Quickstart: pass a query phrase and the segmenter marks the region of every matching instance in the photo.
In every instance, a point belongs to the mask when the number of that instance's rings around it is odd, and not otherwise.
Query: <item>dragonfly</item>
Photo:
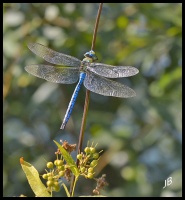
[[[70,101],[60,129],[64,129],[70,117],[76,101],[79,91],[83,82],[85,88],[95,93],[106,96],[112,96],[116,97],[125,98],[134,97],[136,94],[134,90],[125,85],[108,78],[116,78],[127,77],[136,75],[140,71],[136,68],[131,66],[114,66],[102,63],[97,63],[98,58],[93,50],[85,53],[84,56],[85,57],[82,61],[75,57],[58,52],[51,49],[41,44],[37,43],[29,43],[28,48],[34,53],[42,58],[46,61],[55,65],[35,64],[28,65],[24,68],[27,72],[35,76],[46,80],[50,82],[65,84],[72,84],[78,82],[76,86]]]

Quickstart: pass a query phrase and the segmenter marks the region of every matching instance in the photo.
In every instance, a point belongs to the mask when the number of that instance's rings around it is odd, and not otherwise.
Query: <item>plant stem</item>
[[[79,138],[78,146],[77,150],[77,154],[81,152],[82,146],[84,135],[86,121],[89,104],[90,96],[90,91],[86,89],[86,93],[84,109],[82,120],[80,133]],[[95,46],[96,38],[98,27],[100,16],[103,4],[102,2],[101,4],[100,2],[99,7],[96,19],[94,30],[92,42],[91,50],[94,50]],[[72,179],[71,183],[70,192],[71,196],[75,195],[74,194],[74,187],[75,189],[76,181],[75,176],[73,176]],[[76,163],[77,167],[79,163],[78,159],[77,158]]]
[[[100,17],[102,8],[103,7],[103,3],[100,3],[97,15],[95,24],[93,36],[91,50],[94,50],[96,39],[97,32],[98,28],[99,22]]]
[[[79,178],[74,176],[74,181],[73,188],[71,196],[72,198],[74,195],[74,191],[76,184],[76,183],[78,179]]]

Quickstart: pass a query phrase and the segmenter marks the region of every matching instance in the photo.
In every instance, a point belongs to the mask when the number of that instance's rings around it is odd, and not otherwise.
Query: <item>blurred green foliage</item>
[[[101,195],[118,197],[135,196],[144,197],[142,196],[178,197],[182,196],[182,151],[181,147],[182,141],[182,3],[105,3],[102,10],[95,49],[99,62],[116,65],[129,65],[138,68],[140,73],[133,77],[116,80],[133,88],[137,94],[136,98],[123,99],[111,97],[105,97],[97,94],[91,93],[84,145],[90,140],[98,144],[98,148],[104,149],[97,170],[97,176],[106,173],[108,185]],[[42,175],[43,175],[46,162],[54,160],[56,147],[52,140],[66,140],[70,143],[77,143],[83,110],[85,93],[84,86],[80,92],[71,117],[64,132],[59,128],[76,84],[68,85],[61,85],[48,82],[30,75],[23,69],[27,64],[45,63],[42,59],[32,53],[27,47],[28,42],[38,42],[57,51],[83,59],[83,54],[90,49],[96,16],[99,4],[95,3],[63,3],[59,4],[43,3],[3,3],[3,10],[3,145],[3,196],[18,196],[22,194],[29,196],[34,196],[19,163],[19,158],[23,156],[28,162],[33,164]],[[95,187],[95,182],[82,179],[78,184],[75,196],[84,195],[90,195]],[[167,177],[172,177],[172,184],[163,189]],[[65,192],[61,190],[58,196],[65,196]]]

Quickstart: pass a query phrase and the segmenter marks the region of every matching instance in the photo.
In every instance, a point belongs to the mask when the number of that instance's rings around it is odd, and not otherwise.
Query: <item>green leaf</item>
[[[61,146],[58,142],[54,141],[58,147],[67,164],[68,164],[71,170],[76,177],[80,176],[78,175],[80,174],[75,162],[70,154]]]
[[[51,195],[47,190],[45,186],[40,179],[38,171],[29,163],[23,160],[23,156],[21,159],[20,157],[20,163],[24,172],[25,173],[28,180],[29,184],[36,196],[37,197],[51,197]]]

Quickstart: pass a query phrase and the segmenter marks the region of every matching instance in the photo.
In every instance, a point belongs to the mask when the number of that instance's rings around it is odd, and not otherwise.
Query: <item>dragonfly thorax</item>
[[[89,63],[91,63],[93,62],[88,59],[89,58],[84,58],[82,62],[81,60],[80,72],[86,72],[87,67],[91,64]]]

